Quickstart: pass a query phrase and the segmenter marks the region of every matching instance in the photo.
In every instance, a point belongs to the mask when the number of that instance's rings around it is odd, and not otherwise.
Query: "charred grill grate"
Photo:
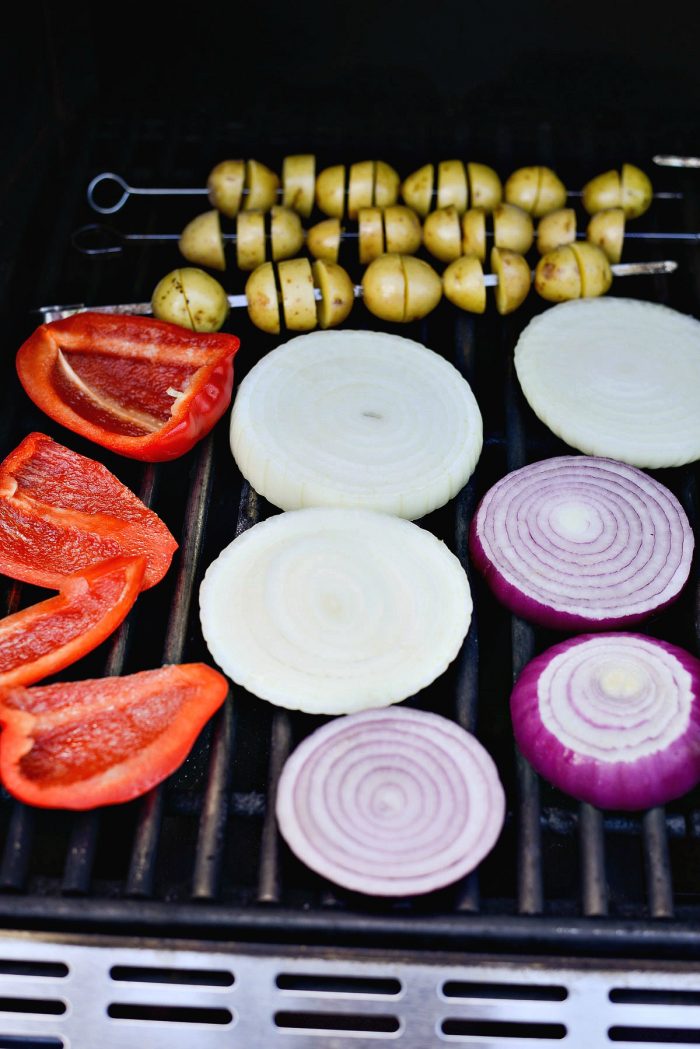
[[[288,942],[369,948],[384,943],[431,950],[473,949],[545,951],[551,954],[693,957],[700,947],[700,793],[639,816],[620,816],[575,803],[542,783],[514,750],[506,705],[512,681],[532,655],[554,642],[554,636],[509,616],[472,577],[476,615],[459,660],[439,682],[408,702],[450,716],[477,734],[495,757],[507,789],[509,812],[503,835],[492,855],[462,884],[432,896],[393,904],[353,897],[313,876],[281,846],[272,812],[278,777],[287,754],[320,720],[274,709],[237,689],[176,776],[140,802],[84,815],[33,811],[4,797],[0,806],[0,924],[7,928],[177,935],[268,944]],[[70,246],[70,233],[92,217],[83,198],[89,178],[102,169],[121,171],[135,184],[198,184],[217,160],[229,154],[256,156],[278,169],[283,153],[317,148],[320,165],[380,154],[405,174],[426,161],[455,154],[455,145],[433,137],[407,151],[401,143],[340,140],[340,131],[318,131],[318,142],[262,141],[262,132],[119,122],[96,126],[71,145],[59,192],[39,179],[33,212],[20,236],[6,298],[12,305],[6,351],[1,454],[5,455],[31,429],[40,429],[103,462],[162,516],[181,543],[173,568],[161,585],[141,596],[130,618],[113,639],[62,677],[128,673],[166,662],[209,658],[199,631],[196,592],[205,567],[234,536],[274,511],[242,482],[228,450],[225,424],[182,461],[153,467],[120,460],[53,426],[23,396],[11,369],[13,351],[36,323],[27,310],[49,302],[101,303],[147,299],[159,277],[177,264],[173,246],[134,246],[120,259],[83,259]],[[467,569],[468,522],[483,491],[505,472],[566,449],[536,420],[523,400],[512,369],[512,348],[525,322],[544,305],[532,299],[512,318],[459,316],[445,303],[425,321],[404,331],[452,359],[474,387],[485,421],[485,448],[474,478],[457,499],[421,522],[449,543]],[[683,143],[624,139],[622,132],[603,138],[584,128],[574,141],[548,127],[515,133],[504,125],[488,132],[460,130],[458,153],[491,163],[503,175],[523,163],[551,163],[571,185],[628,159],[649,170],[651,155],[662,147],[682,152]],[[675,276],[640,280],[614,293],[660,301],[700,314],[697,248],[674,250],[683,267]],[[179,229],[201,206],[188,201],[134,201],[111,220],[116,227],[149,231]],[[696,176],[663,174],[654,180],[687,191],[683,205],[658,203],[641,222],[696,229],[700,220]],[[682,602],[648,627],[648,631],[696,650],[697,569]],[[237,379],[276,342],[236,315],[229,324],[241,337]],[[697,526],[697,470],[689,468],[658,475],[676,492]],[[36,599],[30,588],[4,584],[8,611]],[[514,1032],[468,1029],[455,1017],[456,1028],[442,1027],[443,1036],[509,1036]],[[381,327],[357,305],[347,327]],[[229,291],[243,290],[243,278],[234,268],[225,280]],[[43,251],[35,264],[39,228]],[[536,1037],[561,1037],[553,1028]]]

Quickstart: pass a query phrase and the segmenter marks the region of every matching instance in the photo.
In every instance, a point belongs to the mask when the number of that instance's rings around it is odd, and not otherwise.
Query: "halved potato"
[[[306,234],[306,242],[308,250],[315,258],[334,263],[338,260],[341,238],[343,232],[339,218],[329,218],[320,222],[309,228]]]
[[[576,257],[579,265],[581,276],[581,297],[597,297],[605,294],[610,288],[612,281],[612,271],[606,255],[600,248],[587,242],[580,242],[571,245],[571,249]]]
[[[446,298],[460,309],[470,312],[481,314],[485,312],[486,306],[486,289],[484,283],[484,274],[481,260],[473,256],[463,256],[450,264],[443,273],[443,290]]]
[[[437,209],[454,206],[460,216],[468,207],[468,186],[467,177],[464,165],[461,160],[449,160],[438,163],[437,184]]]
[[[471,208],[478,207],[491,212],[503,199],[503,188],[500,178],[494,169],[485,164],[471,162],[467,164],[467,169]]]
[[[316,181],[316,204],[323,213],[332,217],[342,218],[345,210],[345,165],[335,165],[320,172]]]
[[[427,164],[408,176],[401,185],[401,192],[404,202],[415,211],[420,217],[424,218],[432,208],[432,202],[435,172],[433,164]]]
[[[285,324],[290,331],[311,331],[317,326],[317,312],[311,263],[305,258],[282,260],[278,265],[278,270]]]
[[[272,262],[266,262],[254,270],[248,278],[245,287],[249,317],[258,328],[272,334],[280,333],[280,320],[279,297],[275,279],[274,269]]]
[[[266,260],[265,214],[261,211],[244,211],[239,213],[236,221],[237,235],[236,246],[237,266],[244,271],[252,271]]]
[[[542,169],[538,166],[529,166],[518,169],[511,174],[505,183],[504,192],[506,202],[517,206],[529,213],[533,212],[537,199]]]
[[[542,165],[540,169],[540,178],[537,196],[532,214],[538,218],[543,216],[552,211],[565,207],[567,195],[565,185],[552,169]]]
[[[413,209],[403,205],[395,205],[384,208],[384,228],[387,253],[413,254],[419,250],[422,242],[422,229],[420,221]]]
[[[383,320],[394,323],[402,323],[405,316],[406,294],[406,279],[401,256],[397,254],[384,254],[369,264],[362,279],[363,298],[368,311]]]
[[[216,332],[223,326],[229,313],[230,308],[226,292],[220,283],[213,277],[201,269],[190,267],[183,267],[178,272],[183,289],[192,329],[197,332]]]
[[[469,208],[462,217],[462,234],[461,255],[473,255],[483,262],[486,256],[486,211],[482,208]]]
[[[585,184],[582,191],[582,202],[584,207],[589,214],[593,214],[599,211],[622,206],[622,191],[620,175],[616,170],[610,170],[595,177]]]
[[[307,219],[313,209],[315,192],[315,169],[316,163],[314,154],[288,155],[283,159],[282,176],[283,195],[282,203]]]
[[[385,208],[395,204],[398,198],[400,182],[400,177],[393,167],[382,161],[375,161],[375,178],[373,203],[379,207]]]
[[[247,195],[244,195],[243,210],[257,210],[268,211],[277,201],[279,185],[279,178],[277,174],[263,164],[252,159],[246,162],[246,183]]]
[[[225,253],[220,221],[220,216],[218,210],[212,210],[201,214],[190,221],[183,230],[179,240],[179,249],[184,258],[193,263],[224,271],[226,267]]]
[[[329,263],[322,260],[317,260],[312,265],[313,276],[316,287],[321,291],[321,299],[317,301],[317,314],[319,325],[324,330],[341,324],[348,316],[354,303],[354,288],[349,276],[343,268],[334,263]]]
[[[382,210],[372,206],[359,209],[358,216],[359,260],[363,266],[384,253],[384,230]]]
[[[460,218],[456,207],[452,205],[432,211],[426,218],[423,225],[423,242],[426,248],[433,256],[442,261],[449,262],[459,257],[462,253],[462,240]]]
[[[532,219],[528,213],[519,207],[508,203],[501,203],[493,211],[494,246],[524,255],[532,245],[534,234]]]
[[[276,205],[271,208],[270,228],[271,236],[271,254],[274,261],[292,257],[300,251],[304,242],[304,231],[301,224],[300,214],[288,207]]]
[[[625,227],[625,215],[622,208],[610,208],[596,213],[591,217],[587,229],[587,240],[601,249],[611,263],[619,263],[622,255]]]
[[[520,306],[529,293],[531,282],[531,274],[529,265],[521,254],[505,249],[494,247],[491,252],[491,269],[498,277],[498,283],[495,289],[496,306],[499,314],[504,315],[511,313]]]
[[[623,163],[621,175],[621,205],[627,218],[635,218],[646,212],[653,198],[653,190],[652,183],[644,172],[634,165]]]
[[[413,256],[400,256],[406,283],[406,293],[405,308],[403,320],[407,323],[424,317],[436,307],[442,295],[442,282],[440,277],[427,262]]]
[[[539,295],[548,301],[559,302],[580,298],[582,293],[581,273],[577,258],[572,249],[573,245],[567,245],[555,249],[542,257],[537,264],[535,272],[535,289]]]
[[[375,161],[364,161],[352,164],[350,168],[348,187],[347,216],[353,220],[357,218],[360,208],[371,207],[373,203],[375,172]]]
[[[245,162],[241,160],[225,160],[216,165],[209,174],[207,185],[210,203],[221,212],[227,216],[232,218],[236,216],[241,207],[245,176]]]
[[[537,251],[543,255],[563,245],[570,244],[576,240],[576,214],[574,209],[568,208],[560,208],[542,217],[538,223],[537,232]]]

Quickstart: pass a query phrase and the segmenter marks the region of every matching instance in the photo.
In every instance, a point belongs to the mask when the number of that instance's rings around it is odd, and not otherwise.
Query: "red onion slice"
[[[473,560],[500,601],[521,617],[552,629],[608,629],[639,622],[676,600],[690,573],[694,542],[691,527],[680,503],[669,490],[638,469],[613,460],[581,456],[564,456],[529,465],[504,477],[486,493],[472,522],[469,545]]]
[[[685,793],[700,782],[700,661],[678,646],[637,634],[616,633],[604,635],[583,635],[554,646],[528,664],[518,680],[511,696],[511,713],[516,741],[524,756],[543,777],[568,794],[603,808],[638,810],[664,803]]]
[[[454,882],[474,869],[493,847],[502,829],[506,801],[493,760],[479,742],[457,725],[437,715],[403,708],[390,710],[372,710],[335,719],[309,735],[287,760],[280,779],[277,798],[277,816],[281,833],[292,851],[310,868],[341,887],[371,895],[397,897],[430,892]]]

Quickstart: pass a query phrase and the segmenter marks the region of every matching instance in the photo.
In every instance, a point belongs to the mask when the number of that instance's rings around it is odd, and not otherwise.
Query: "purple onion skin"
[[[651,610],[614,617],[596,619],[555,609],[524,594],[509,582],[505,578],[487,555],[477,534],[476,513],[471,522],[469,537],[469,551],[473,564],[483,577],[496,598],[513,613],[529,622],[544,628],[569,632],[584,630],[591,631],[609,631],[634,625],[651,618],[673,604],[681,596],[682,590]]]
[[[657,645],[675,657],[691,675],[693,697],[688,725],[684,733],[663,750],[630,762],[604,763],[566,747],[546,728],[540,717],[537,692],[539,677],[554,657],[572,647],[600,635],[586,634],[564,641],[550,648],[528,664],[518,679],[511,696],[511,715],[516,742],[523,755],[541,776],[563,792],[598,807],[626,811],[637,811],[664,804],[687,793],[700,782],[700,661],[685,650],[666,642],[640,634],[625,634],[624,637],[637,637]]]

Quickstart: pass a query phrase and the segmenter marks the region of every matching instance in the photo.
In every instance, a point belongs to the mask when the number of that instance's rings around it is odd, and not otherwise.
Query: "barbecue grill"
[[[321,720],[277,709],[236,689],[172,779],[137,802],[85,814],[35,811],[3,796],[0,802],[0,1046],[189,1046],[195,1038],[207,1046],[375,1046],[387,1038],[407,1049],[443,1044],[518,1045],[700,1042],[700,792],[640,815],[600,812],[543,784],[514,750],[507,703],[513,681],[527,661],[558,638],[511,616],[470,572],[476,614],[460,656],[446,674],[407,703],[446,715],[477,735],[497,762],[509,800],[505,828],[492,854],[463,883],[425,897],[392,903],[344,893],[307,870],[278,839],[273,801],[284,758]],[[158,587],[144,593],[115,637],[61,676],[66,679],[133,672],[170,662],[210,659],[199,630],[197,592],[205,568],[233,537],[275,511],[243,482],[230,455],[225,422],[181,461],[153,466],[120,459],[53,425],[23,395],[12,369],[14,351],[40,319],[30,311],[46,303],[118,303],[148,299],[159,277],[179,263],[173,245],[129,245],[118,257],[84,257],[71,246],[71,232],[94,219],[84,196],[89,179],[102,170],[120,171],[135,185],[198,185],[217,161],[228,155],[255,156],[277,171],[286,152],[316,151],[320,166],[380,155],[404,175],[430,160],[456,156],[488,162],[503,176],[524,163],[550,164],[572,187],[625,160],[640,165],[660,188],[683,192],[682,200],[657,201],[634,228],[700,230],[700,185],[692,172],[652,171],[652,153],[691,151],[679,131],[651,143],[643,131],[578,129],[576,136],[543,126],[429,130],[408,149],[398,133],[367,126],[353,137],[321,122],[311,142],[298,128],[265,140],[263,127],[113,120],[81,128],[56,188],[56,170],[38,170],[22,189],[22,216],[10,227],[5,268],[6,328],[0,433],[3,457],[31,430],[39,430],[102,462],[160,515],[181,543],[170,572]],[[419,522],[448,543],[468,571],[467,528],[479,498],[500,476],[531,461],[569,451],[535,417],[522,397],[512,366],[512,348],[527,321],[548,306],[532,295],[514,316],[467,316],[444,303],[428,318],[401,330],[451,360],[471,383],[485,419],[485,451],[469,484],[452,503]],[[675,275],[618,280],[610,293],[654,300],[700,316],[698,249],[684,244],[662,254],[681,263]],[[190,199],[132,200],[112,222],[123,231],[179,229],[201,208]],[[696,652],[699,622],[697,566],[682,599],[643,629]],[[240,310],[226,325],[241,338],[236,379],[282,339],[263,335]],[[698,535],[697,467],[655,473],[680,498]],[[37,600],[32,588],[4,581],[1,592],[7,612]],[[345,327],[381,329],[382,325],[357,302]],[[636,243],[624,258],[660,258],[659,245]],[[245,278],[232,267],[225,276],[227,291],[242,291]],[[340,255],[355,280],[358,267]]]

